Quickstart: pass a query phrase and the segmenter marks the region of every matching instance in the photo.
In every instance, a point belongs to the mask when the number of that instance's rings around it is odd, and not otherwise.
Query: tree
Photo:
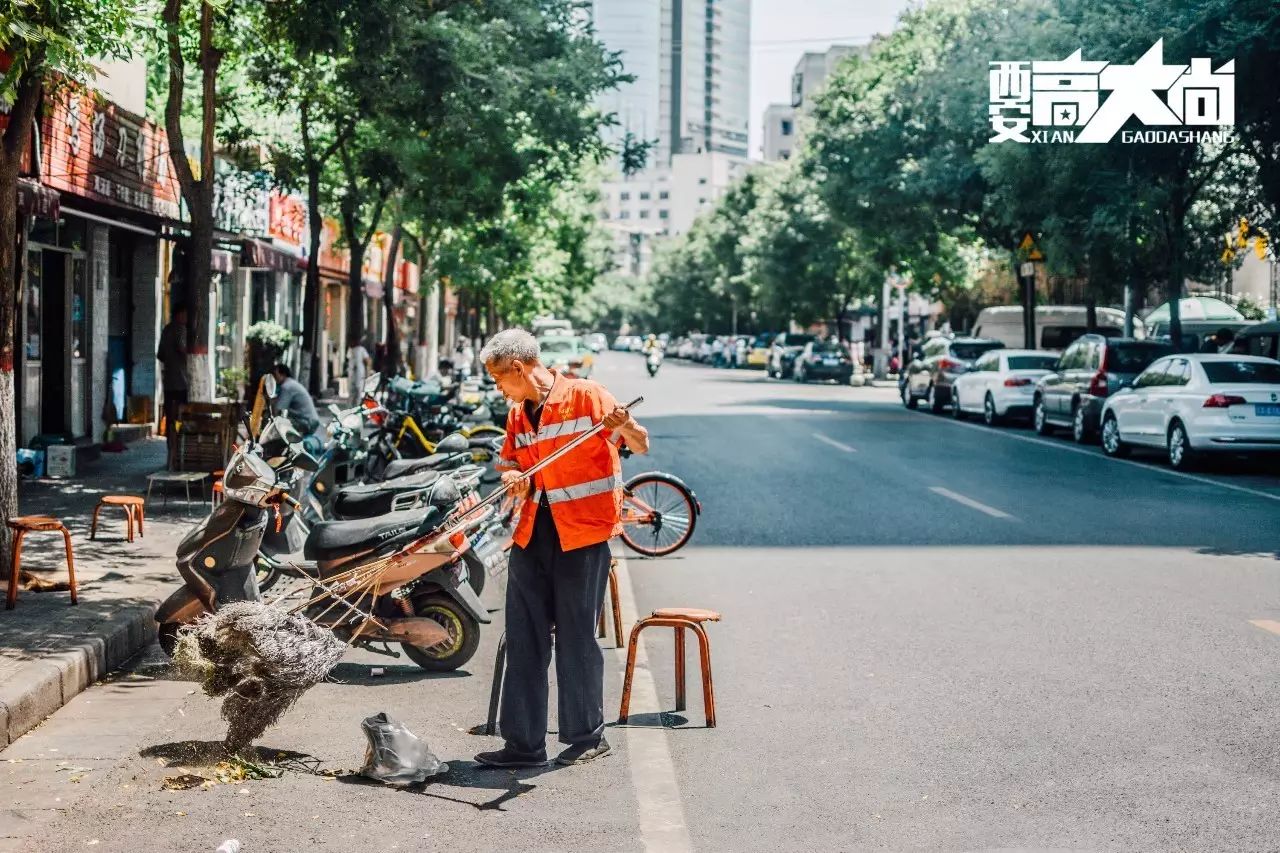
[[[0,9],[0,102],[9,102],[8,116],[0,116],[0,330],[0,458],[7,462],[0,465],[0,515],[8,519],[18,515],[17,468],[8,462],[16,458],[16,432],[14,375],[17,313],[19,306],[17,242],[18,229],[17,206],[19,168],[30,147],[37,108],[47,89],[90,81],[93,59],[128,57],[132,49],[134,29],[142,26],[143,3],[131,0],[11,0]],[[1,534],[7,555],[10,539],[7,528]]]

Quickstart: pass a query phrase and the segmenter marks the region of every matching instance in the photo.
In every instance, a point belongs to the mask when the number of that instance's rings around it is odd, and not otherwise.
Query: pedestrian
[[[481,350],[480,359],[504,396],[514,402],[506,422],[506,442],[501,453],[502,479],[523,501],[509,561],[506,600],[507,660],[501,695],[500,730],[505,743],[502,749],[477,755],[478,763],[495,767],[527,767],[547,764],[548,668],[554,647],[558,688],[558,739],[568,747],[555,759],[560,764],[586,763],[607,753],[610,747],[603,734],[603,654],[595,636],[610,568],[609,539],[621,532],[622,479],[618,445],[622,443],[636,453],[648,452],[648,434],[605,388],[595,382],[563,376],[541,365],[538,341],[525,330],[509,329],[495,334]],[[532,477],[523,473],[599,421],[606,429]]]
[[[277,383],[277,392],[272,401],[273,409],[276,413],[286,416],[294,427],[304,436],[304,445],[309,452],[317,451],[323,445],[314,434],[319,429],[321,422],[311,396],[305,387],[292,376],[291,369],[282,362],[273,366],[271,373]]]
[[[188,314],[184,305],[173,305],[170,320],[163,328],[158,342],[157,357],[162,366],[162,385],[167,449],[170,465],[174,462],[177,446],[177,430],[175,426],[179,416],[180,407],[188,402],[189,396],[187,326]]]
[[[712,363],[714,367],[719,368],[724,366],[723,359],[725,349],[723,339],[717,336],[712,343]]]
[[[349,398],[352,405],[359,405],[364,395],[364,386],[368,373],[372,367],[372,359],[367,346],[367,338],[359,338],[347,351],[347,368],[350,381]]]

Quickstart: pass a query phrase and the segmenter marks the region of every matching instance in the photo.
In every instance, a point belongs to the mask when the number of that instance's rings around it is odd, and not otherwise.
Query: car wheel
[[[983,411],[983,419],[985,424],[989,426],[998,426],[1002,419],[998,413],[992,396],[989,392],[984,398]]]
[[[1048,422],[1046,410],[1042,398],[1037,398],[1035,402],[1033,419],[1034,429],[1037,434],[1043,436],[1050,435],[1053,431],[1052,425]]]
[[[1108,413],[1104,419],[1101,434],[1101,440],[1104,452],[1108,457],[1121,458],[1129,455],[1130,447],[1121,440],[1118,422],[1114,414]]]
[[[1073,410],[1072,427],[1072,436],[1075,442],[1081,444],[1089,443],[1093,437],[1092,432],[1089,428],[1086,419],[1085,408],[1082,403],[1077,403]]]
[[[1177,470],[1187,470],[1193,467],[1196,461],[1196,454],[1191,446],[1185,429],[1181,422],[1174,421],[1169,430],[1167,439],[1168,459],[1171,467]]]
[[[951,413],[953,418],[957,420],[965,420],[966,414],[961,408],[958,390],[953,389],[951,403]]]
[[[910,410],[916,410],[918,405],[918,400],[912,393],[909,384],[903,384],[901,391],[901,396],[905,407]]]
[[[939,398],[935,387],[931,384],[928,391],[927,398],[930,411],[934,414],[940,414],[943,410],[943,404]]]

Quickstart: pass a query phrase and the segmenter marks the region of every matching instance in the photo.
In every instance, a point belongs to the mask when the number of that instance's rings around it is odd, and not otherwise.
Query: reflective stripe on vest
[[[554,504],[612,492],[615,489],[621,488],[624,483],[620,474],[561,488],[548,489],[546,493],[549,504]]]
[[[595,424],[590,416],[583,416],[572,420],[548,424],[538,429],[536,433],[531,431],[520,433],[514,436],[514,442],[517,447],[529,447],[536,443],[553,438],[574,436],[590,429]]]

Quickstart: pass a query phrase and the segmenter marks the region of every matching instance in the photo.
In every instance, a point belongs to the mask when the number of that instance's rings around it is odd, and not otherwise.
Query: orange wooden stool
[[[127,528],[127,541],[132,542],[134,538],[134,527],[136,522],[138,536],[144,536],[144,498],[140,496],[126,495],[106,495],[101,498],[94,510],[92,518],[90,540],[96,539],[96,531],[100,512],[104,506],[119,506],[124,508],[126,516]]]
[[[611,561],[608,583],[612,617],[613,621],[615,647],[621,649],[623,644],[623,635],[618,580],[615,569],[616,561]],[[606,637],[606,629],[605,610],[602,608],[598,626],[598,637],[602,638]]]
[[[630,635],[619,719],[619,724],[626,724],[627,720],[639,635],[647,627],[673,627],[675,632],[675,659],[676,711],[685,711],[685,629],[692,630],[698,637],[700,652],[706,726],[713,729],[716,725],[714,697],[711,668],[710,645],[702,623],[720,621],[721,615],[714,611],[696,608],[663,608],[653,611],[652,615],[637,622]]]
[[[21,573],[21,551],[23,539],[28,532],[60,532],[64,537],[67,565],[69,575],[71,604],[78,604],[73,553],[69,531],[61,521],[55,518],[35,515],[18,517],[6,520],[7,526],[15,533],[12,546],[12,557],[7,597],[7,609],[13,609],[17,599],[19,578]]]

